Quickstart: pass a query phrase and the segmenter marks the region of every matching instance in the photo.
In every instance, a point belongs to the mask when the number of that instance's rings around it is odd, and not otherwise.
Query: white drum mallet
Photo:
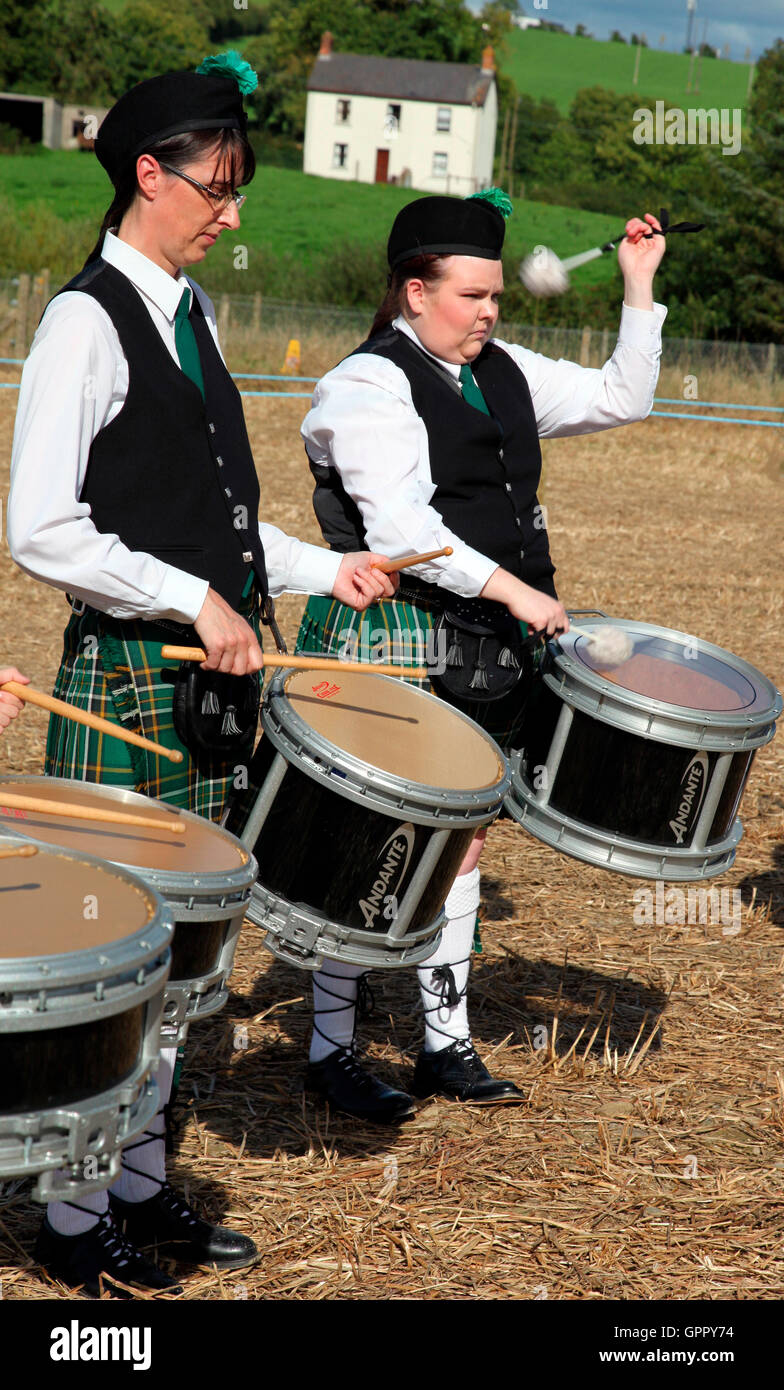
[[[549,248],[543,245],[536,246],[520,265],[519,276],[525,288],[535,297],[548,297],[564,293],[569,288],[569,271],[600,257],[604,253],[614,250],[616,246],[626,235],[625,229],[621,234],[609,240],[602,245],[562,260]],[[662,230],[654,228],[643,234],[646,238],[678,232],[695,232],[701,230],[705,224],[682,222],[670,225],[667,209],[661,209],[660,221]]]

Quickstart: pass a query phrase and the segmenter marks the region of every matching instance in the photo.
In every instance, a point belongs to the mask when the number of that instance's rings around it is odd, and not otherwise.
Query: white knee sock
[[[157,1077],[160,1099],[160,1107],[147,1129],[122,1149],[122,1172],[111,1188],[112,1194],[128,1202],[142,1202],[156,1195],[165,1182],[165,1130],[164,1107],[169,1099],[177,1056],[177,1047],[161,1048]]]
[[[309,1057],[311,1062],[320,1062],[339,1047],[350,1048],[354,1037],[356,1006],[360,978],[367,973],[367,968],[341,961],[327,960],[322,968],[313,974],[314,1024]]]
[[[92,1195],[79,1198],[78,1202],[56,1201],[47,1204],[46,1216],[50,1225],[59,1234],[65,1236],[76,1236],[84,1233],[98,1224],[99,1218],[108,1211],[108,1195],[106,1191],[99,1191]]]
[[[469,873],[457,877],[444,904],[447,918],[438,949],[417,969],[425,1016],[425,1051],[436,1052],[449,1046],[455,1041],[470,1040],[466,995],[476,917],[480,899],[480,873],[477,867]]]

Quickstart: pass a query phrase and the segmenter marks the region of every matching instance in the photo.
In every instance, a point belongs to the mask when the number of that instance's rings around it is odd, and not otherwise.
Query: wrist
[[[646,310],[653,310],[653,293],[652,289],[653,279],[650,275],[641,278],[631,277],[625,277],[623,302],[628,307]]]

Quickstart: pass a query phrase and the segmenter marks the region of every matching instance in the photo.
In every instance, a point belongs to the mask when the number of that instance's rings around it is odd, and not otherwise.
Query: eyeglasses
[[[199,189],[209,197],[213,204],[215,212],[219,213],[226,209],[230,203],[234,202],[238,211],[243,205],[246,200],[247,194],[233,192],[225,193],[209,187],[182,171],[178,170],[159,160],[160,166],[168,172],[188,182]]]

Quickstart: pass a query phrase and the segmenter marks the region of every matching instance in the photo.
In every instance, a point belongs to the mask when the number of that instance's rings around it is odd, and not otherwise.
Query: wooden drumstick
[[[422,679],[427,679],[429,673],[425,668],[351,661],[321,656],[314,654],[295,656],[282,653],[265,654],[263,658],[264,666],[308,670],[322,670],[346,673],[371,674]],[[194,647],[162,646],[162,659],[169,660],[204,662],[207,655],[202,648]]]
[[[81,709],[15,681],[8,681],[0,689],[9,692],[21,700],[120,740],[145,749],[169,760],[174,763],[183,762],[183,753],[179,750],[170,749],[89,712]]]
[[[8,794],[0,787],[0,815],[6,809],[21,809],[37,814],[57,816],[69,819],[83,819],[104,823],[112,823],[150,828],[175,834],[184,834],[185,824],[177,820],[167,821],[134,813],[117,811],[100,807],[83,806],[72,803],[14,794]]]
[[[371,568],[379,570],[384,573],[388,574],[441,557],[452,555],[453,549],[450,545],[443,548],[429,552],[410,555],[382,562],[374,562]]]
[[[6,859],[14,857],[30,857],[38,854],[38,847],[31,844],[21,844],[19,847],[0,849],[0,859]]]

